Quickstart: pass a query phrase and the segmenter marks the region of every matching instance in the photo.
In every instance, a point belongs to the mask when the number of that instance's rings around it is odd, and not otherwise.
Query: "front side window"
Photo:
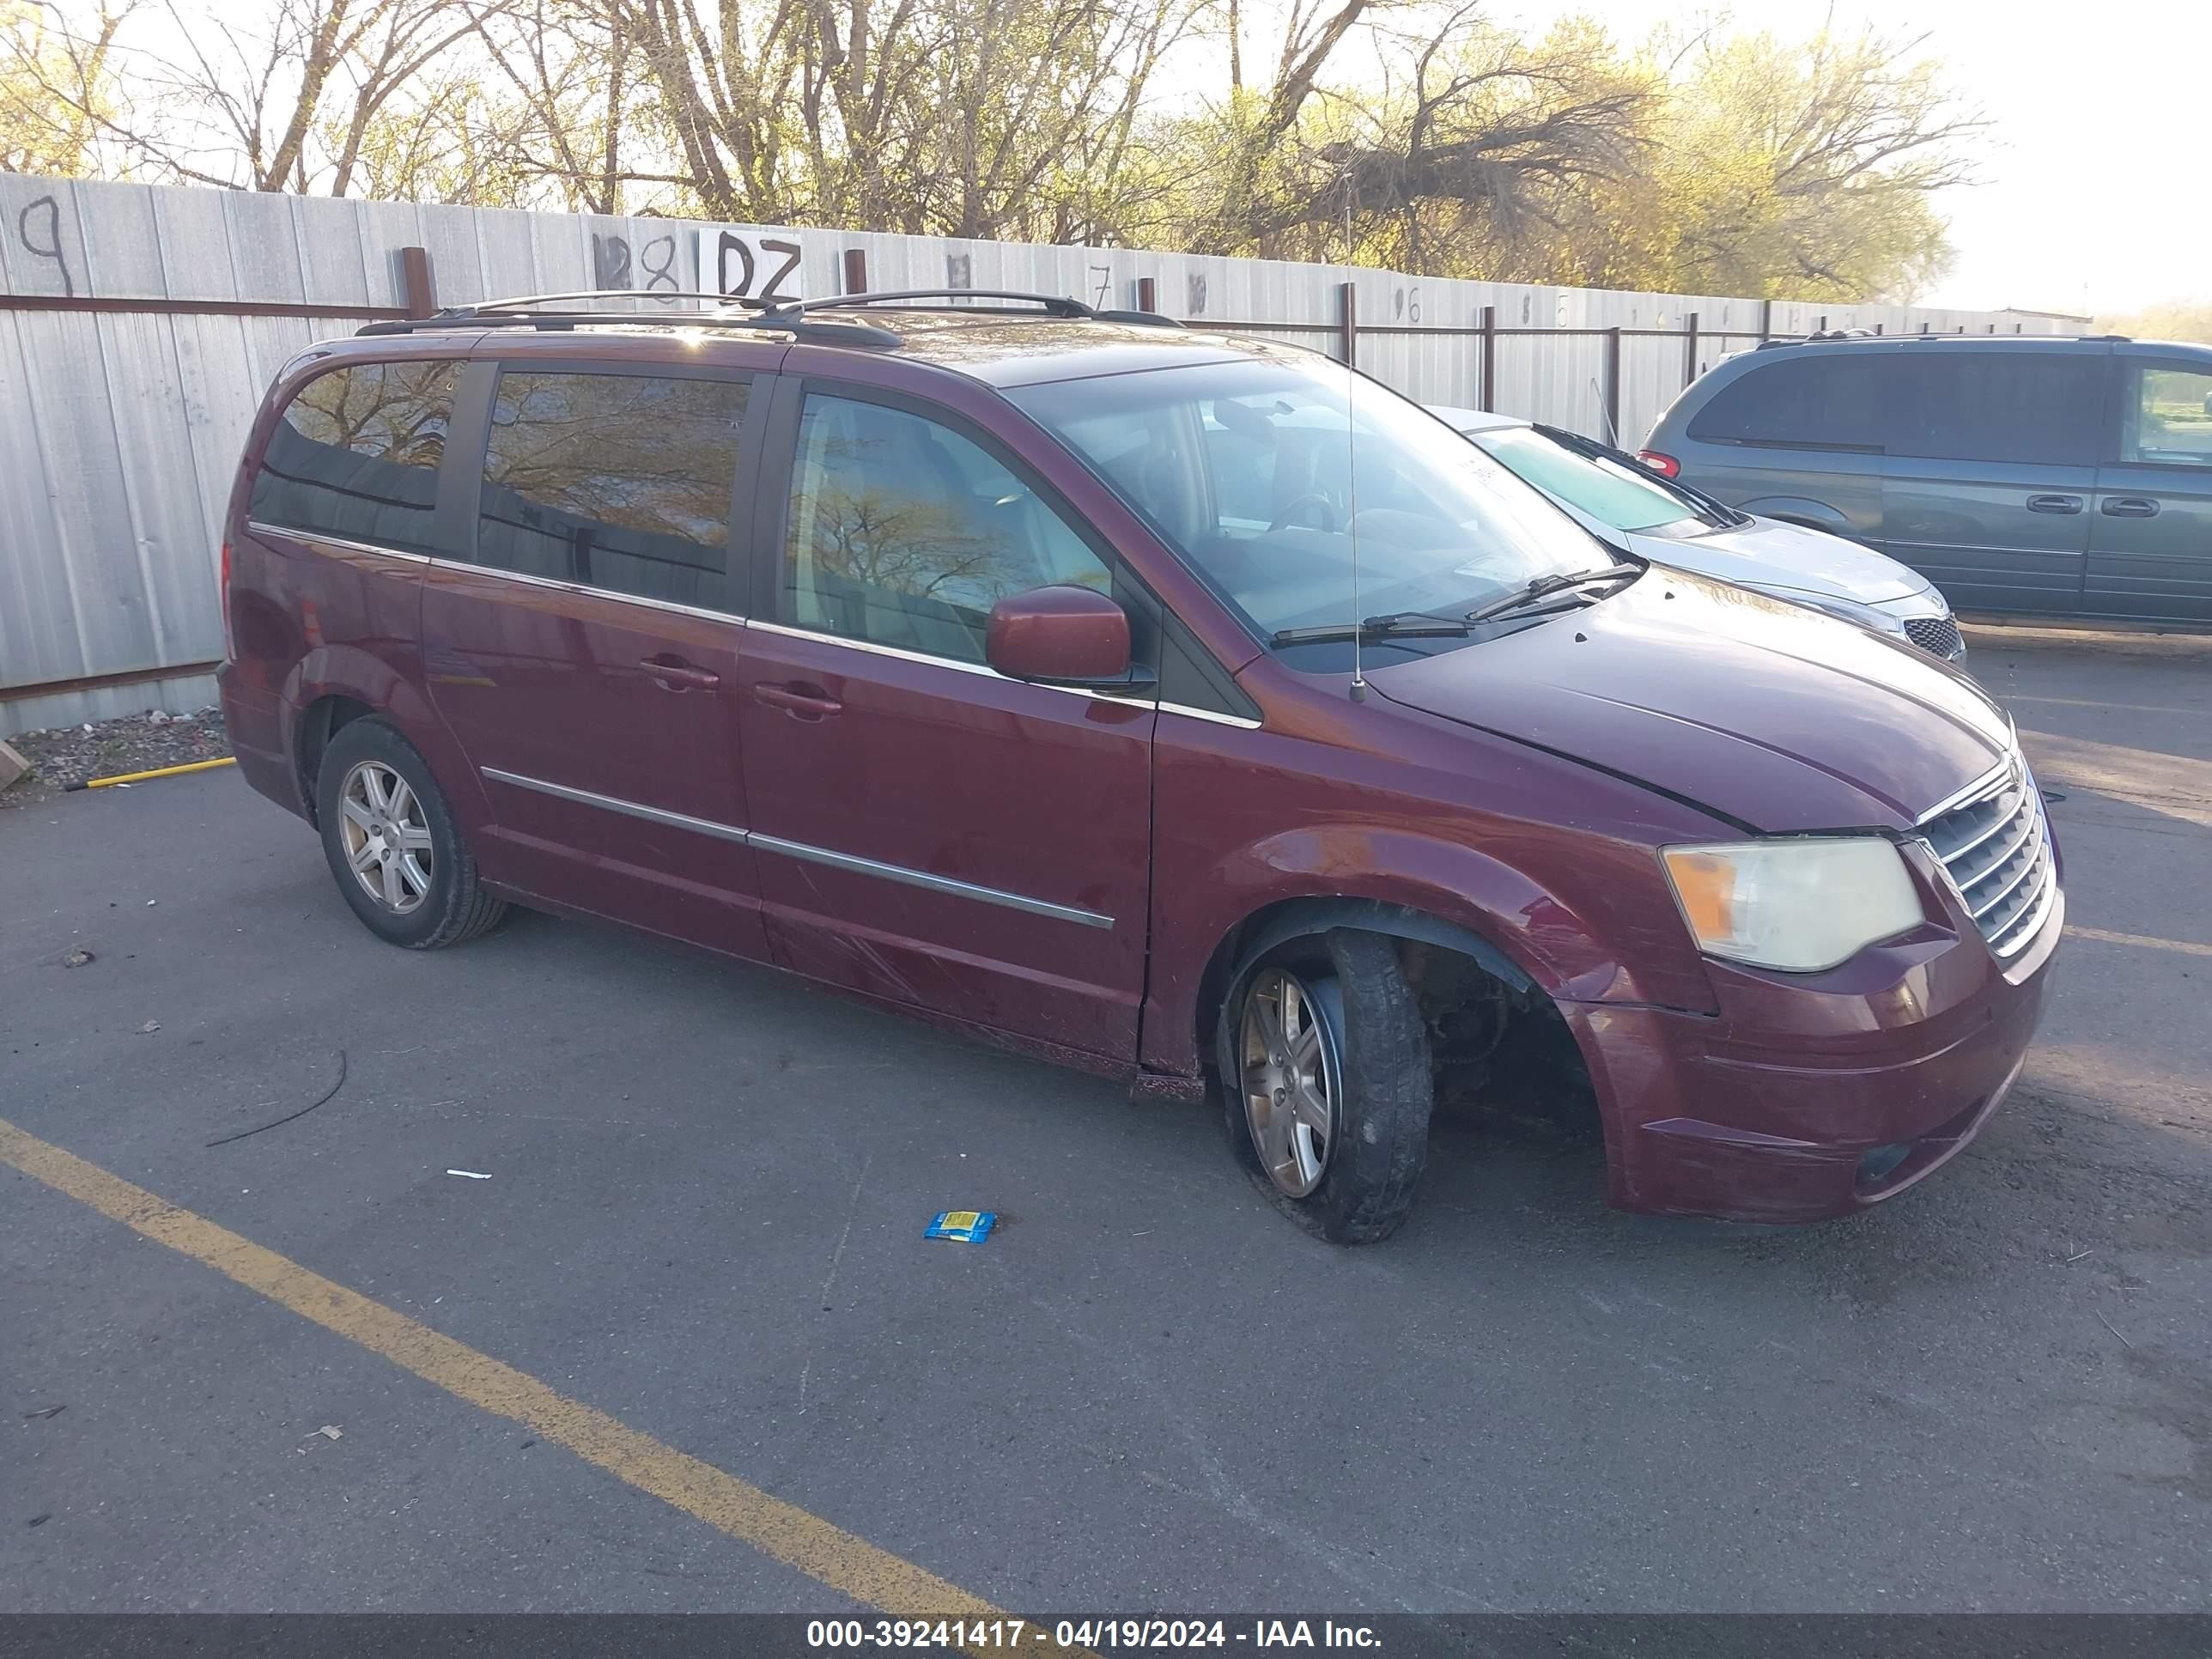
[[[2212,370],[2143,363],[2133,372],[2131,392],[2124,406],[2122,459],[2136,463],[2169,464],[2212,467]]]
[[[1618,531],[1644,532],[1680,522],[1697,527],[1703,523],[1684,501],[1638,469],[1578,453],[1532,428],[1482,428],[1472,435],[1474,444],[1525,481]]]
[[[783,574],[787,617],[799,626],[961,661],[983,663],[988,615],[999,599],[1039,586],[1072,583],[1110,592],[1109,568],[1059,515],[989,453],[942,423],[889,406],[810,392],[803,407],[792,485]]]
[[[1616,556],[1546,498],[1419,406],[1322,358],[1300,356],[1175,367],[1018,388],[1007,394],[1115,488],[1265,641],[1284,629],[1334,625],[1385,613],[1421,611],[1451,618],[1539,578],[1608,565]],[[1341,646],[1285,645],[1293,665],[1327,672],[1349,665]],[[1463,640],[1395,638],[1395,653],[1451,648]]]
[[[439,474],[452,414],[459,366],[450,362],[362,363],[325,373],[299,389],[273,430],[251,490],[249,517],[283,528],[423,555],[453,550],[438,546],[434,526]]]
[[[1888,453],[1902,456],[2017,464],[2089,465],[2095,462],[2107,360],[2102,355],[2026,351],[2001,347],[1950,348],[1914,345],[1901,350],[1892,362],[1885,395],[1884,446]]]
[[[486,566],[653,599],[715,609],[726,609],[729,520],[738,442],[749,392],[744,381],[641,375],[508,371],[498,380],[480,501],[476,561]]]

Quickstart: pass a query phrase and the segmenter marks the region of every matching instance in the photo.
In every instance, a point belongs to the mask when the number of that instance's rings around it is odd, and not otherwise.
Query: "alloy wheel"
[[[1304,1197],[1313,1192],[1324,1174],[1335,1134],[1334,1118],[1340,1087],[1335,1034],[1329,1003],[1317,999],[1316,988],[1285,969],[1267,967],[1255,975],[1244,1000],[1239,1044],[1246,1114],[1255,1151],[1273,1184],[1288,1197]]]
[[[387,911],[404,915],[418,909],[430,894],[434,867],[434,842],[421,801],[406,781],[392,766],[369,759],[356,764],[347,775],[340,795],[342,838],[349,866],[368,895]]]

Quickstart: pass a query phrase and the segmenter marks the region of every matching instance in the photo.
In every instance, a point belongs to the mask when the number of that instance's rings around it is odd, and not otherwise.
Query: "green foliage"
[[[57,27],[45,9],[27,0],[0,0],[0,169],[70,177],[94,175],[102,170],[99,150],[103,119],[112,114],[118,92],[112,59],[113,40],[123,17],[101,7],[85,35],[77,36]]]

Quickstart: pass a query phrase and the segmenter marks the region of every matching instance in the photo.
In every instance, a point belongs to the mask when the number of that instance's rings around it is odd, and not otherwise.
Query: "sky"
[[[1701,15],[1723,18],[1730,33],[1766,30],[1788,39],[1814,33],[1831,12],[1839,31],[1870,22],[1884,31],[1928,35],[1925,51],[1943,61],[1955,90],[1991,118],[1978,167],[1984,182],[1939,198],[1958,258],[1952,271],[1919,302],[1964,308],[2015,307],[2112,316],[2170,300],[2212,301],[2212,0],[2106,0],[2099,5],[2010,0],[1747,0],[1723,10],[1626,0],[1494,0],[1490,18],[1540,29],[1561,15],[1591,15],[1622,40],[1639,40],[1657,24]]]

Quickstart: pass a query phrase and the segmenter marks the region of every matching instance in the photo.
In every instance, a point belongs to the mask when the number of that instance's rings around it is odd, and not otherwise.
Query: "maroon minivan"
[[[416,949],[462,942],[493,926],[507,902],[602,916],[747,958],[1153,1091],[1198,1098],[1215,1081],[1235,1147],[1282,1208],[1333,1240],[1380,1238],[1410,1210],[1437,1089],[1531,1088],[1602,1125],[1611,1202],[1628,1210],[1791,1221],[1848,1213],[1912,1185],[1968,1141],[2021,1071],[2063,923],[2058,854],[2009,721],[1965,676],[1873,632],[1608,547],[1420,409],[1320,355],[1029,295],[863,295],[761,312],[585,295],[483,306],[313,349],[283,369],[251,435],[228,513],[224,710],[246,777],[319,828],[340,893],[379,937]]]

